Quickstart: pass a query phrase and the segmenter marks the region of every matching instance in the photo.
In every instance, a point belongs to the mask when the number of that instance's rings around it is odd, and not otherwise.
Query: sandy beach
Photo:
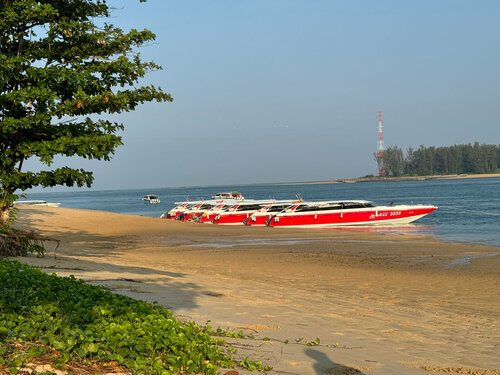
[[[63,276],[74,275],[93,284],[107,286],[116,292],[151,302],[155,301],[173,311],[177,317],[216,327],[253,334],[255,339],[227,339],[238,351],[237,358],[248,357],[274,367],[270,374],[418,374],[435,373],[489,375],[500,374],[500,248],[477,245],[448,243],[431,238],[405,234],[382,235],[376,232],[357,230],[288,229],[220,226],[189,223],[95,211],[45,207],[21,207],[15,227],[34,230],[61,241],[56,253],[52,243],[47,243],[48,254],[43,259],[32,256],[15,259]]]

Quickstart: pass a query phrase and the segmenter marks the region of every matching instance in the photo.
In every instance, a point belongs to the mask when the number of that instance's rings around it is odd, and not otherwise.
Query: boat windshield
[[[197,208],[200,210],[207,210],[212,208],[214,206],[210,204],[205,203],[207,204],[203,204],[199,207]]]
[[[274,205],[270,207],[269,208],[266,212],[279,212],[285,209],[290,206],[287,204],[283,204],[281,205]]]
[[[316,211],[320,211],[335,210],[340,209],[343,207],[339,204],[329,205],[321,205],[323,206],[315,205],[309,205],[305,204],[303,205],[299,205],[295,210],[295,212],[305,212]]]
[[[350,209],[367,208],[374,207],[374,204],[370,202],[346,202],[342,203],[344,209]]]
[[[260,204],[248,204],[244,205],[240,205],[236,210],[237,211],[256,211],[260,209],[262,205]]]

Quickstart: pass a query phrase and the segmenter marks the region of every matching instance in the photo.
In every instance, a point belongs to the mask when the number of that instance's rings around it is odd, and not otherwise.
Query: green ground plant
[[[162,307],[114,294],[105,288],[89,285],[72,277],[60,277],[46,274],[37,269],[18,262],[0,259],[0,356],[0,365],[15,373],[25,364],[41,356],[49,357],[53,365],[63,365],[71,361],[82,363],[99,363],[105,366],[113,362],[134,373],[161,374],[195,373],[214,374],[218,367],[229,368],[234,367],[235,363],[224,340],[212,336],[210,327],[199,326],[192,322],[182,322],[173,317],[172,313]],[[269,370],[267,366],[246,359],[239,365],[252,370]]]

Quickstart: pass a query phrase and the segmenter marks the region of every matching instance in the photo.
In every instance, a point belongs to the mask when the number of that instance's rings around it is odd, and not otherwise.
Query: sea
[[[438,206],[438,210],[411,224],[398,227],[373,227],[356,229],[375,231],[386,234],[398,234],[429,235],[445,241],[488,245],[500,248],[500,177],[444,180],[369,182],[321,184],[270,184],[227,186],[214,186],[104,190],[100,191],[90,190],[59,192],[52,192],[48,189],[41,192],[28,193],[26,199],[61,203],[61,207],[106,211],[124,214],[158,217],[171,209],[178,201],[208,199],[214,194],[220,192],[239,191],[248,199],[296,199],[297,194],[305,200],[338,200],[359,199],[372,201],[378,205],[397,204],[430,204]],[[161,198],[161,204],[147,204],[142,201],[142,196],[153,193]]]

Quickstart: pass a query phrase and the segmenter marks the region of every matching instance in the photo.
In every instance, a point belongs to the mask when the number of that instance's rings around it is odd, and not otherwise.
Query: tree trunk
[[[9,224],[10,214],[10,208],[8,207],[1,207],[0,210],[0,225],[7,225]]]

